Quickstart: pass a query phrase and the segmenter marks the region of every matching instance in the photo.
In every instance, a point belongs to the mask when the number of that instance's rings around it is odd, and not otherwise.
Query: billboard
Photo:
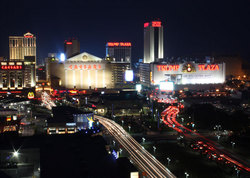
[[[152,77],[151,82],[155,85],[159,85],[163,81],[173,81],[176,85],[195,84],[220,84],[225,82],[225,63],[214,64],[208,63],[200,63],[188,62],[190,63],[168,64],[153,64],[151,65]]]
[[[133,70],[126,70],[125,73],[125,81],[130,82],[132,82],[134,78]]]
[[[162,81],[164,82],[160,82],[160,90],[165,91],[173,91],[174,89],[174,83],[170,81]]]

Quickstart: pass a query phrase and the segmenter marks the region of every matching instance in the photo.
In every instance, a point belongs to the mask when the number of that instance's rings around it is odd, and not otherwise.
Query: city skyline
[[[147,1],[142,3],[129,1],[123,4],[120,1],[116,2],[110,0],[106,2],[91,1],[81,2],[73,1],[69,3],[66,1],[54,1],[49,4],[38,2],[31,6],[29,2],[23,3],[17,1],[13,1],[17,3],[1,2],[1,21],[4,27],[0,31],[0,55],[9,58],[8,51],[8,36],[20,36],[29,31],[37,37],[37,56],[40,61],[47,57],[48,53],[55,52],[63,52],[63,45],[64,41],[72,37],[79,39],[81,46],[81,52],[85,51],[100,57],[105,57],[105,44],[110,41],[128,41],[132,43],[132,62],[136,61],[140,58],[143,58],[143,26],[144,22],[160,19],[164,26],[164,44],[165,57],[193,55],[210,55],[214,54],[229,55],[240,55],[249,59],[250,35],[248,33],[250,26],[248,19],[250,15],[247,10],[249,2],[235,2],[231,1],[215,2],[216,1],[202,2],[194,1],[190,3],[182,1],[174,2],[169,2],[157,1],[153,4]]]

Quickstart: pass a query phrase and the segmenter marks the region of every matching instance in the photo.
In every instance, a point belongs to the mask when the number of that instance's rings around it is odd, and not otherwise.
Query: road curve
[[[129,154],[133,162],[142,170],[146,172],[148,178],[149,177],[160,177],[158,178],[165,177],[173,178],[177,177],[173,174],[162,164],[142,146],[129,134],[118,124],[111,120],[104,117],[95,115],[95,118],[99,120],[100,124],[102,124],[109,132]]]
[[[205,137],[200,134],[195,132],[179,123],[176,119],[176,117],[179,112],[179,108],[175,106],[170,106],[164,110],[161,114],[162,120],[164,123],[178,132],[184,134],[187,138],[187,136],[191,138],[194,136],[196,136],[198,137],[205,142],[209,146],[213,149],[213,151],[219,155],[223,158],[230,162],[239,168],[244,170],[248,172],[250,172],[250,168],[244,165],[234,158],[231,157],[234,155],[231,155],[225,151],[217,147],[214,142]]]

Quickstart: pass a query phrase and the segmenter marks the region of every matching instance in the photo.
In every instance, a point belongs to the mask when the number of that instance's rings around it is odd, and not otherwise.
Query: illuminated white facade
[[[225,82],[225,74],[226,68],[225,63],[214,64],[200,63],[194,63],[190,62],[192,63],[169,64],[162,63],[156,64],[158,63],[152,63],[151,66],[150,77],[151,85],[159,85],[161,81],[162,82],[167,81],[172,81],[177,85],[199,84],[221,84]]]
[[[112,82],[111,80],[112,76],[111,71],[108,66],[106,61],[105,61],[100,58],[84,52],[71,58],[70,58],[64,63],[65,77],[61,76],[64,80],[62,85],[66,87],[67,88],[88,89],[99,88],[112,88]]]

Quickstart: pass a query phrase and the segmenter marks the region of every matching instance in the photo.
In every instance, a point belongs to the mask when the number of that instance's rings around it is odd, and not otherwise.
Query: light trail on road
[[[222,158],[223,158],[232,163],[238,167],[245,170],[245,171],[250,172],[250,168],[240,163],[229,156],[228,155],[225,151],[220,149],[216,147],[215,143],[202,135],[197,133],[190,129],[184,126],[177,121],[176,122],[176,117],[179,112],[179,111],[178,107],[174,106],[170,106],[164,110],[161,114],[162,120],[164,123],[178,132],[187,136],[190,138],[191,138],[194,136],[196,136],[205,141],[207,145],[213,149],[213,153],[214,152],[220,156]]]
[[[100,116],[95,115],[95,118],[99,120],[99,121],[109,132],[129,154],[130,155],[132,160],[139,168],[147,173],[147,177],[165,177],[173,178],[177,177],[173,174],[161,163],[142,146],[129,134],[118,124],[111,120]]]

